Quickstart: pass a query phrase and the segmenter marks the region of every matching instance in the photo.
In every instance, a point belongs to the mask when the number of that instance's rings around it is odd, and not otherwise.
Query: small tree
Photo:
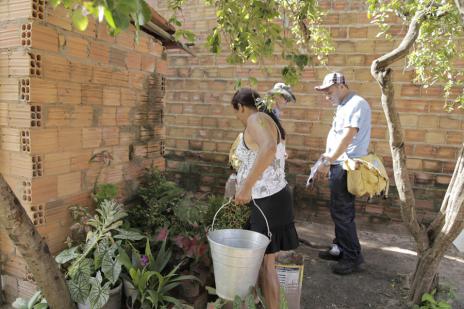
[[[388,125],[395,181],[401,205],[402,218],[416,242],[418,258],[416,267],[410,278],[410,287],[409,300],[414,303],[419,303],[423,294],[431,291],[438,284],[438,267],[445,252],[464,227],[464,144],[460,151],[454,172],[445,195],[440,211],[431,223],[419,222],[416,212],[415,199],[406,165],[405,143],[400,119],[394,103],[394,86],[392,80],[392,69],[388,66],[406,57],[410,66],[416,70],[415,81],[427,87],[438,82],[444,83],[445,97],[446,103],[445,108],[451,111],[455,108],[464,109],[464,91],[454,99],[450,98],[452,87],[462,87],[462,72],[455,69],[452,62],[457,58],[464,59],[464,54],[459,45],[459,39],[464,33],[464,17],[461,0],[455,4],[461,9],[461,18],[452,1],[385,1],[369,0],[369,11],[384,33],[389,29],[385,22],[389,14],[397,14],[408,26],[408,31],[397,48],[373,61],[370,74],[378,81],[382,92],[381,101]]]

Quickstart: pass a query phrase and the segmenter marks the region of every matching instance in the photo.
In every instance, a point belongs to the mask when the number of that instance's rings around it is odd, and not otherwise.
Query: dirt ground
[[[404,304],[406,292],[405,288],[406,276],[414,270],[416,258],[414,250],[414,242],[403,225],[398,223],[392,224],[358,224],[358,231],[364,257],[366,261],[361,272],[345,276],[339,276],[331,273],[330,264],[334,262],[321,260],[317,256],[320,246],[324,246],[330,243],[333,238],[333,225],[327,218],[322,221],[297,221],[297,226],[300,237],[310,241],[312,246],[302,245],[296,250],[304,255],[305,261],[304,277],[301,304],[301,309],[346,308],[360,309],[365,308],[407,308]],[[455,297],[452,304],[453,308],[464,308],[464,254],[453,247],[447,253],[440,267],[440,284],[446,287],[451,287],[454,291]]]
[[[404,303],[406,292],[404,288],[405,277],[415,268],[414,241],[409,235],[404,226],[398,223],[392,224],[358,224],[358,231],[364,255],[366,261],[361,272],[345,276],[339,276],[331,273],[330,266],[331,262],[318,259],[317,254],[320,249],[330,243],[333,238],[333,225],[327,217],[296,222],[300,238],[310,241],[312,246],[302,245],[296,250],[305,256],[305,265],[301,304],[301,309],[354,309],[375,308],[398,309],[407,308]],[[464,309],[464,254],[459,252],[453,247],[447,253],[440,266],[440,284],[454,289],[455,298],[452,305],[455,309]],[[1,309],[12,308],[8,306],[0,306]]]

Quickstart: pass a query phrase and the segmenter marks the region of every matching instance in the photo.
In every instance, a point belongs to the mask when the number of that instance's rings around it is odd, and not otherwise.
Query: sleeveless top
[[[281,140],[277,146],[275,157],[271,164],[266,168],[261,177],[257,180],[252,189],[252,198],[255,199],[263,198],[274,194],[282,190],[287,184],[285,177],[285,155],[286,157],[285,145]],[[252,150],[247,147],[244,141],[244,134],[240,134],[240,139],[235,152],[237,157],[241,162],[237,172],[237,185],[239,186],[243,184],[251,169],[257,156],[257,152]]]

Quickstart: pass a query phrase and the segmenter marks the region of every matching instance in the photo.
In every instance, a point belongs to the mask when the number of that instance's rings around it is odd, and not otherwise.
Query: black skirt
[[[292,196],[288,186],[287,186],[280,191],[270,196],[263,198],[255,199],[256,204],[261,208],[268,221],[270,230],[272,234],[271,241],[266,250],[266,254],[275,253],[281,251],[286,251],[296,249],[299,243],[297,232],[294,225],[293,202]],[[250,202],[249,207],[251,207],[251,216],[245,228],[254,231],[258,232],[267,236],[268,234],[267,226],[262,214],[252,202]]]

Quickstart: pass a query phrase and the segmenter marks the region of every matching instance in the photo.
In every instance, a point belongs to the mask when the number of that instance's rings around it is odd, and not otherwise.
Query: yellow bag
[[[371,198],[374,196],[379,195],[388,196],[389,184],[389,179],[385,168],[379,157],[372,153],[368,155],[360,158],[348,159],[343,162],[343,167],[347,172],[347,181],[348,191],[352,194],[358,197],[361,197],[367,194]]]
[[[229,154],[229,163],[235,171],[238,171],[238,169],[240,166],[241,162],[238,158],[235,152],[238,145],[240,141],[240,139],[243,134],[244,133],[240,133],[235,140],[230,149]]]

